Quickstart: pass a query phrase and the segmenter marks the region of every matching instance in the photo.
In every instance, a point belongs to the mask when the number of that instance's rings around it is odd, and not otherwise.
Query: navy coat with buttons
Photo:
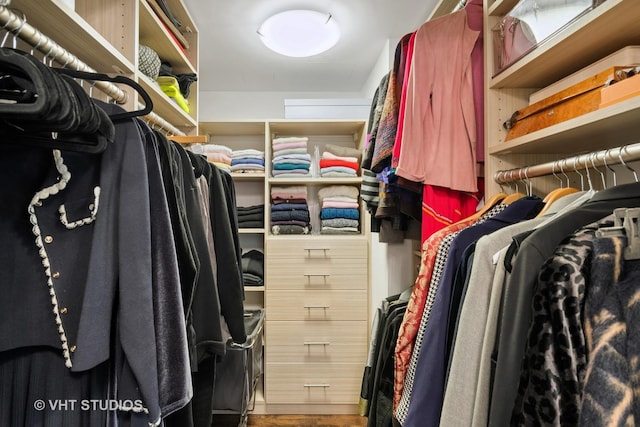
[[[116,125],[116,139],[101,155],[92,155],[5,144],[0,145],[0,285],[4,309],[0,311],[0,351],[32,346],[48,346],[59,349],[71,371],[89,370],[110,358],[111,340],[115,337],[129,367],[133,378],[118,379],[118,384],[134,386],[118,388],[118,399],[135,399],[141,396],[152,422],[159,420],[157,363],[152,290],[152,263],[148,182],[144,150],[136,125],[132,121]]]

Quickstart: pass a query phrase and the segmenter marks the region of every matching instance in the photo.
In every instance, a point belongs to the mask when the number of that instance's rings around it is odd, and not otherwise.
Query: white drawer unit
[[[352,198],[353,189],[359,190],[362,180],[360,175],[322,176],[319,165],[321,153],[337,149],[348,156],[363,152],[366,138],[366,120],[265,120],[206,122],[199,123],[200,133],[208,135],[209,143],[226,146],[234,150],[251,149],[264,152],[266,171],[259,173],[232,173],[238,206],[254,206],[264,204],[263,228],[243,227],[240,231],[240,243],[243,250],[257,249],[264,253],[263,286],[245,286],[245,306],[265,308],[264,341],[264,377],[258,387],[265,386],[256,403],[255,413],[356,414],[369,340],[369,259],[370,223],[362,202],[356,198],[359,213],[357,230],[351,221],[340,231],[340,222],[323,229],[323,198],[337,196]],[[287,234],[297,232],[294,227],[273,227],[272,196],[273,187],[298,187],[294,193],[304,193],[309,212],[310,234]],[[307,147],[314,167],[311,174],[285,177],[273,176],[272,165],[274,157],[272,140],[281,137],[308,137]],[[351,219],[352,209],[344,214]]]
[[[265,332],[268,345],[265,349],[265,399],[268,404],[287,405],[311,405],[310,411],[328,405],[357,405],[368,347],[368,241],[361,236],[350,237],[300,236],[274,236],[267,239],[267,258],[265,269],[268,284],[265,294],[265,304],[267,312]]]

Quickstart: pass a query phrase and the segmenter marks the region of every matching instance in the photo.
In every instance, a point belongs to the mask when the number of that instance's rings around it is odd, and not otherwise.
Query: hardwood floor
[[[248,427],[362,427],[366,425],[366,418],[355,415],[249,415],[248,422]]]
[[[356,415],[258,415],[250,414],[248,418],[247,427],[362,427],[366,426],[367,418]],[[215,415],[212,426],[217,427],[238,427],[239,423],[239,416],[221,415]]]

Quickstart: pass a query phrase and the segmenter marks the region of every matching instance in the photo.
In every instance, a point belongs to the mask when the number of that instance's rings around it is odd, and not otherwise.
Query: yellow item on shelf
[[[180,91],[179,85],[177,80],[175,77],[167,76],[159,76],[156,80],[162,90],[166,95],[175,100],[180,107],[187,113],[191,112],[190,111],[188,103],[185,99]]]

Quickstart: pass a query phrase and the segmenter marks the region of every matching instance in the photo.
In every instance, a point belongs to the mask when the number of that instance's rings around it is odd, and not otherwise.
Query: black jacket
[[[120,372],[128,378],[118,378],[118,399],[142,399],[149,412],[149,419],[156,422],[160,416],[156,328],[154,323],[153,266],[148,179],[144,147],[137,125],[132,120],[117,124],[115,141],[101,155],[92,155],[4,145],[0,145],[0,237],[0,285],[5,308],[0,315],[0,351],[29,346],[47,345],[61,350],[71,371],[86,371],[112,357],[117,357],[130,367]],[[120,108],[113,105],[101,104],[110,113]],[[122,350],[114,356],[109,352],[114,348]],[[111,347],[114,338],[118,345]]]

